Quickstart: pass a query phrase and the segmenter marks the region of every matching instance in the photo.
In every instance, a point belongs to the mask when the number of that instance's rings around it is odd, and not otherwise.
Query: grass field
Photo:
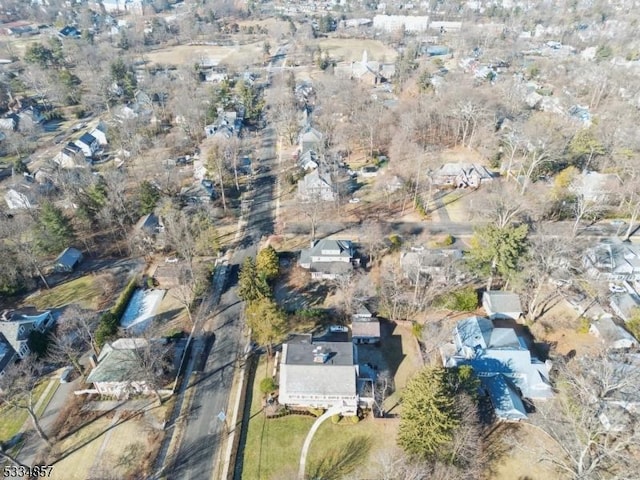
[[[96,280],[99,276],[89,275],[58,285],[50,290],[42,290],[38,293],[27,298],[25,302],[27,304],[33,305],[40,309],[46,309],[62,307],[71,303],[78,303],[82,308],[95,310],[99,309],[103,292],[99,288]]]
[[[257,42],[252,44],[236,46],[181,45],[153,51],[145,55],[145,58],[154,64],[187,65],[193,65],[203,60],[216,61],[220,63],[252,65],[263,61],[263,42]]]
[[[0,442],[6,442],[19,432],[23,425],[29,419],[27,410],[4,406],[0,411]],[[48,378],[37,385],[33,393],[33,401],[35,405],[40,398],[49,383]],[[51,392],[55,392],[56,386],[51,389],[48,396],[49,398],[44,401],[42,407],[36,412],[37,416],[42,414],[46,405],[52,396]]]
[[[357,61],[361,60],[365,49],[367,52],[368,60],[389,63],[393,63],[397,56],[397,51],[377,40],[367,39],[354,39],[331,38],[319,40],[316,44],[323,50],[327,50],[330,57],[339,61]]]

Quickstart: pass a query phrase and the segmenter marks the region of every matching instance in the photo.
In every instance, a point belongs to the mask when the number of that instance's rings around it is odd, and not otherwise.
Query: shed
[[[69,247],[62,252],[56,259],[54,265],[54,271],[59,272],[71,272],[81,263],[83,259],[83,255],[81,251],[75,248]]]
[[[506,318],[516,320],[523,314],[519,296],[513,292],[497,291],[488,291],[483,293],[482,304],[489,318],[493,319]]]
[[[352,332],[352,342],[356,344],[368,344],[379,343],[381,335],[380,323],[377,318],[360,319],[354,318],[351,326]]]

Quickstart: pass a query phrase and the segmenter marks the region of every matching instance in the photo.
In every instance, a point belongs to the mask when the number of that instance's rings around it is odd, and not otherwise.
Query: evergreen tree
[[[265,346],[269,355],[271,355],[273,344],[283,340],[286,330],[286,317],[283,311],[277,305],[274,301],[268,298],[262,298],[249,304],[246,309],[246,313],[247,325],[252,329],[252,336],[258,344]]]
[[[398,443],[409,456],[422,460],[443,460],[449,462],[455,461],[455,453],[451,448],[451,443],[462,419],[458,407],[457,395],[467,395],[473,399],[476,395],[478,383],[470,367],[465,366],[460,368],[426,367],[409,381],[402,395],[402,416],[399,428]]]
[[[58,253],[68,246],[75,238],[73,229],[70,222],[64,215],[62,210],[50,203],[46,203],[42,206],[35,230],[36,243],[39,249],[45,253]]]
[[[277,253],[273,247],[269,245],[258,252],[256,259],[257,274],[263,276],[268,281],[272,281],[278,276],[279,270],[279,258]]]
[[[149,182],[145,180],[140,185],[139,197],[140,207],[140,213],[143,215],[148,214],[153,212],[160,197],[160,194],[157,188]]]
[[[248,257],[244,262],[240,269],[238,285],[240,298],[249,303],[251,303],[271,296],[271,292],[264,276],[260,275],[259,274],[253,257]]]
[[[507,280],[518,271],[519,263],[526,250],[526,239],[528,231],[527,225],[514,226],[510,225],[503,227],[491,224],[476,229],[471,240],[471,248],[467,260],[469,267],[478,273],[488,275],[487,290],[491,289],[493,277],[497,274]]]

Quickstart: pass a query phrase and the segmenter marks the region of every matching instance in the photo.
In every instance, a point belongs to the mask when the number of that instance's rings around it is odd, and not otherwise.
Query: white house
[[[99,149],[100,148],[100,144],[96,138],[92,135],[88,133],[84,133],[75,143],[76,146],[81,149],[85,157],[92,158]]]
[[[350,240],[337,240],[323,239],[323,240],[312,242],[310,249],[301,249],[299,263],[300,266],[311,271],[312,278],[317,279],[334,279],[342,275],[350,273],[353,269],[354,264],[359,265],[359,260],[355,258],[355,249]]]
[[[343,407],[343,413],[347,415],[356,415],[360,401],[357,389],[358,367],[356,346],[349,342],[311,342],[307,343],[283,343],[281,360],[279,364],[279,403],[285,405],[296,408],[322,408],[326,409],[335,406]]]
[[[319,170],[317,169],[306,175],[298,181],[298,190],[297,194],[299,199],[304,202],[328,201],[326,202],[335,201],[336,195],[332,180],[329,175],[321,174]]]
[[[94,137],[98,142],[100,146],[104,146],[108,145],[107,135],[107,127],[104,123],[100,122],[89,134]]]
[[[487,291],[483,293],[482,300],[482,305],[489,318],[494,319],[504,318],[516,320],[523,314],[519,295],[512,292],[500,291]]]

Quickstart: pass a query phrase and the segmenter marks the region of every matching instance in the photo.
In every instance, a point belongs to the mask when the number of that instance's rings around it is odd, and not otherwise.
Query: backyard
[[[104,274],[100,275],[88,275],[62,283],[48,290],[43,289],[25,299],[25,305],[33,305],[40,309],[45,309],[58,308],[72,303],[80,305],[82,308],[92,310],[99,310],[104,304],[113,290],[114,279],[112,274]]]

